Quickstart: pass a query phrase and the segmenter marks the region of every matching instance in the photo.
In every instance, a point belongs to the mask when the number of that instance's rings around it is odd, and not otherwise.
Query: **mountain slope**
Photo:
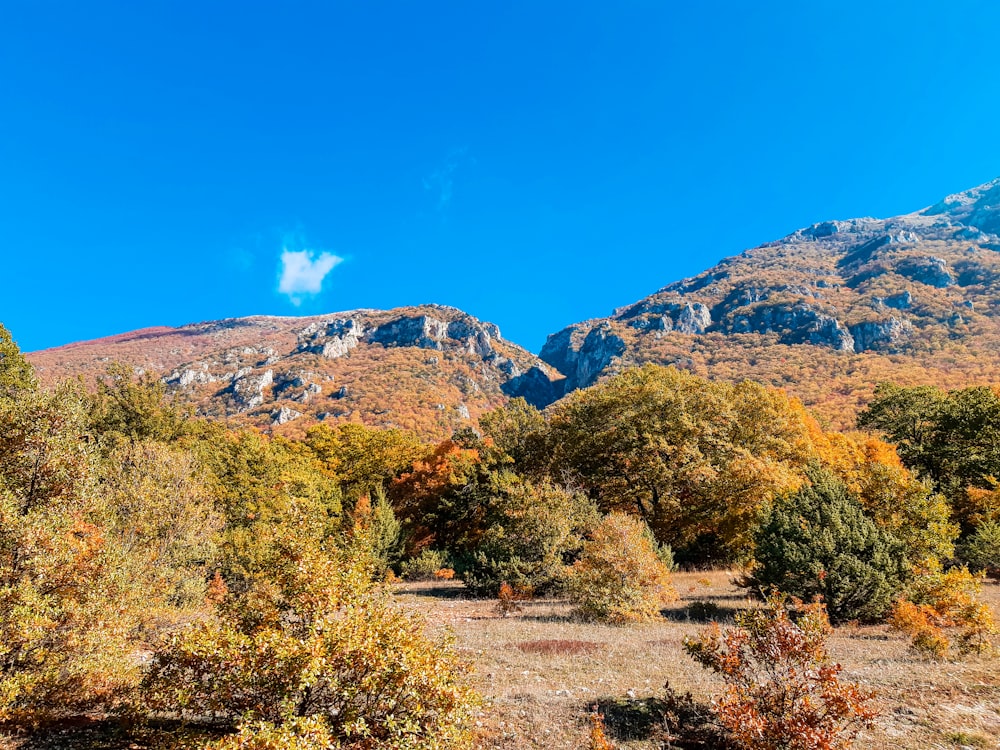
[[[548,338],[540,357],[566,375],[562,391],[589,385],[604,375],[645,362],[673,364],[712,378],[753,379],[785,388],[838,427],[851,425],[854,411],[868,399],[877,381],[891,380],[907,384],[933,383],[953,388],[973,382],[1000,382],[1000,178],[911,214],[885,219],[867,218],[819,223],[735,256],[696,276],[669,285],[649,297],[615,311],[610,317],[572,325]]]
[[[452,308],[432,305],[383,311],[359,310],[309,317],[248,317],[169,328],[153,328],[28,354],[44,383],[78,375],[90,380],[102,374],[113,360],[162,376],[168,388],[190,400],[202,414],[294,434],[318,420],[359,422],[373,426],[409,428],[431,439],[447,436],[456,428],[474,424],[480,413],[502,403],[510,395],[520,395],[535,403],[547,403],[556,397],[551,379],[558,375],[531,353],[503,339],[498,328]]]

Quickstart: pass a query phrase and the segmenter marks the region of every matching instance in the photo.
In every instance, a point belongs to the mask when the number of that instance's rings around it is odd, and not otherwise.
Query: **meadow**
[[[460,582],[402,583],[394,591],[401,603],[422,613],[434,627],[452,630],[461,653],[475,665],[474,682],[484,699],[478,734],[483,748],[506,750],[529,748],[586,748],[589,713],[596,704],[605,715],[610,739],[623,750],[698,746],[666,741],[660,715],[665,684],[704,703],[721,689],[721,682],[687,656],[682,647],[683,639],[704,627],[704,620],[692,619],[688,608],[697,601],[715,604],[724,623],[739,609],[759,605],[734,583],[734,571],[676,572],[672,579],[681,599],[665,607],[661,621],[619,627],[579,621],[566,600],[542,599],[522,603],[522,611],[500,618],[493,601],[468,598]],[[829,640],[832,657],[845,667],[841,677],[878,691],[881,714],[875,729],[860,735],[855,747],[883,750],[1000,747],[1000,669],[995,659],[977,657],[945,662],[928,661],[912,653],[904,636],[885,625],[867,626],[847,625],[836,628]],[[984,599],[1000,615],[1000,582],[984,584]]]

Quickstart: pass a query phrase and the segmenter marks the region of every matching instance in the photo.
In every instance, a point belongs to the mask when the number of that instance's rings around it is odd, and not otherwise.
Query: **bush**
[[[991,636],[995,635],[998,631],[989,606],[981,600],[982,575],[974,575],[966,568],[956,568],[945,572],[935,564],[918,572],[909,586],[906,598],[898,601],[892,613],[891,624],[911,637],[911,648],[922,655],[934,659],[944,659],[953,649],[947,632],[951,631],[958,640],[954,650],[960,655],[971,653],[984,653],[992,650]]]
[[[970,570],[974,572],[984,572],[991,578],[1000,579],[1000,523],[994,522],[986,522],[979,525],[975,531],[960,548],[960,556],[967,563]]]
[[[466,747],[470,741],[468,721],[475,697],[460,681],[464,670],[449,643],[426,638],[420,619],[397,608],[381,590],[371,587],[367,569],[350,569],[349,561],[306,550],[296,561],[297,575],[271,582],[267,596],[228,600],[219,622],[201,622],[173,635],[156,653],[142,693],[146,708],[200,718],[215,717],[229,724],[242,720],[240,733],[219,745],[225,748],[300,748],[313,747],[426,749]],[[246,606],[256,608],[270,596],[276,603],[275,609],[248,618],[239,611]],[[310,744],[312,735],[326,739],[319,745]]]
[[[400,575],[404,580],[413,581],[421,581],[434,580],[438,571],[443,569],[450,568],[448,553],[442,550],[424,549],[415,557],[400,563]]]
[[[595,529],[580,558],[573,566],[568,585],[570,596],[578,605],[578,610],[585,618],[617,624],[651,619],[657,616],[662,605],[678,597],[670,582],[669,573],[651,543],[646,526],[641,520],[627,514],[612,513]]]
[[[876,714],[871,704],[875,693],[839,681],[840,666],[830,660],[824,643],[831,628],[822,604],[816,603],[802,608],[802,615],[796,623],[790,619],[782,597],[773,594],[762,609],[744,611],[737,616],[736,627],[722,632],[714,622],[697,639],[685,639],[685,649],[698,662],[721,676],[726,684],[725,693],[712,704],[718,721],[725,727],[739,746],[751,750],[826,750],[847,745],[862,727],[870,725]]]
[[[890,609],[908,573],[904,545],[865,514],[860,504],[840,481],[824,470],[813,467],[808,474],[810,482],[782,502],[778,502],[755,534],[755,566],[750,582],[763,589],[773,588],[785,594],[805,600],[821,597],[832,620],[836,623],[855,619],[869,622],[881,619]]]
[[[596,509],[588,499],[549,482],[533,483],[510,473],[502,473],[493,478],[481,536],[473,547],[462,576],[469,590],[476,596],[496,596],[502,583],[507,582],[516,588],[528,588],[539,593],[559,587],[564,579],[566,563],[580,553],[583,546],[583,536],[598,520]]]

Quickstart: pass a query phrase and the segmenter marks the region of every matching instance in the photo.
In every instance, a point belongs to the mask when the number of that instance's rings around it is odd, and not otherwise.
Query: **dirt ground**
[[[466,599],[461,583],[401,584],[395,591],[403,605],[422,611],[433,627],[451,629],[461,650],[476,667],[476,684],[486,701],[479,721],[483,748],[510,750],[528,748],[586,748],[589,708],[596,704],[606,716],[611,738],[621,750],[668,747],[664,741],[655,738],[665,683],[680,693],[690,691],[698,701],[707,701],[721,688],[718,680],[683,652],[683,637],[696,634],[705,624],[689,616],[692,602],[710,602],[718,607],[717,616],[724,619],[751,603],[732,582],[733,574],[721,571],[708,573],[676,573],[673,579],[681,600],[665,609],[663,621],[617,628],[574,621],[569,603],[555,600],[528,601],[521,612],[500,618],[492,602]],[[878,691],[882,714],[875,729],[860,736],[855,747],[891,750],[942,748],[999,748],[1000,731],[1000,658],[976,658],[933,664],[910,653],[905,638],[886,627],[838,627],[829,640],[832,657],[843,665],[842,678]],[[1000,615],[1000,585],[993,583],[985,585],[984,595]]]

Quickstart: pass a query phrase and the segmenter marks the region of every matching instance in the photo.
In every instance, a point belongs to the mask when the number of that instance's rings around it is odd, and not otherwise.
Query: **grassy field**
[[[595,704],[606,716],[610,736],[620,750],[708,747],[700,744],[668,744],[659,732],[665,684],[704,703],[721,688],[719,682],[684,653],[681,641],[705,625],[688,615],[693,602],[711,602],[722,619],[730,619],[738,609],[755,605],[732,582],[731,572],[675,573],[674,582],[681,599],[664,610],[662,621],[619,628],[581,622],[573,617],[571,604],[556,599],[525,602],[522,610],[501,619],[492,601],[469,599],[460,582],[402,583],[394,588],[401,605],[422,612],[433,630],[452,632],[464,657],[475,666],[474,683],[485,700],[477,723],[482,750],[587,748],[588,713]],[[838,628],[829,640],[831,655],[845,667],[842,677],[878,691],[882,714],[875,729],[862,735],[854,747],[887,750],[974,748],[1000,748],[1000,659],[974,658],[956,662],[932,663],[913,656],[903,637],[885,627],[847,627]],[[95,717],[46,727],[30,735],[0,734],[0,750],[176,750],[197,747],[212,735],[174,724],[133,727]],[[983,590],[994,611],[1000,615],[1000,585],[990,582]]]
[[[713,602],[725,619],[740,608],[753,605],[732,582],[730,572],[676,573],[674,580],[681,600],[667,608],[660,622],[618,628],[575,621],[569,604],[555,599],[526,602],[522,611],[501,619],[490,601],[467,599],[459,582],[401,584],[396,591],[401,602],[423,613],[434,627],[450,629],[476,670],[475,682],[486,701],[480,721],[483,748],[510,750],[529,748],[585,748],[589,708],[597,703],[608,718],[609,733],[620,749],[668,747],[656,734],[658,720],[656,700],[662,698],[667,681],[678,692],[691,691],[697,700],[707,701],[721,684],[682,651],[683,637],[697,633],[704,623],[692,620],[687,610],[693,602]],[[884,627],[839,627],[828,642],[833,657],[845,667],[841,677],[878,690],[882,714],[876,729],[861,736],[855,746],[880,749],[997,748],[1000,735],[1000,659],[973,658],[957,662],[932,663],[913,656],[902,636]],[[1000,585],[991,582],[983,590],[995,612],[1000,613]]]

